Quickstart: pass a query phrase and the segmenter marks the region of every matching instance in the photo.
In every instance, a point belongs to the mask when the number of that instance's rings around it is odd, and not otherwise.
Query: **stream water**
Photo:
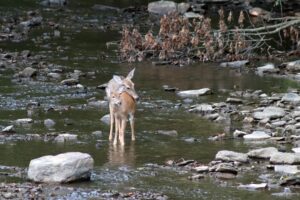
[[[283,92],[290,88],[298,87],[297,83],[284,79],[260,77],[251,72],[221,68],[215,63],[206,64],[200,63],[184,67],[166,66],[154,66],[148,62],[129,64],[112,64],[109,59],[102,59],[101,52],[110,51],[106,49],[106,42],[121,39],[117,31],[108,31],[104,32],[96,28],[71,26],[64,27],[63,24],[74,16],[78,16],[86,19],[98,19],[100,24],[102,19],[108,16],[91,10],[91,6],[99,1],[78,1],[70,1],[66,11],[57,12],[42,10],[42,15],[48,17],[61,24],[61,37],[44,40],[40,43],[33,42],[44,35],[52,35],[54,30],[45,26],[39,27],[30,32],[28,40],[19,43],[5,42],[0,43],[0,48],[6,51],[16,51],[29,50],[34,54],[44,55],[46,62],[53,63],[65,66],[67,71],[80,70],[84,72],[96,72],[96,78],[81,78],[81,84],[85,86],[86,90],[70,88],[56,89],[59,82],[37,80],[23,84],[19,84],[10,80],[14,72],[9,71],[3,72],[0,79],[0,125],[7,126],[14,120],[28,117],[26,106],[30,101],[37,101],[42,105],[35,109],[32,117],[34,122],[30,127],[16,126],[16,132],[21,134],[32,133],[41,135],[52,132],[65,132],[78,134],[80,143],[61,144],[39,141],[11,141],[0,145],[0,165],[27,167],[31,159],[46,155],[72,151],[88,152],[95,160],[95,170],[91,182],[76,183],[72,186],[95,188],[105,190],[129,191],[134,190],[161,192],[173,199],[250,199],[260,198],[261,200],[274,199],[270,191],[249,191],[237,189],[236,184],[241,183],[257,182],[253,174],[248,174],[233,181],[217,181],[211,177],[196,182],[188,180],[186,174],[182,174],[175,171],[145,169],[145,164],[152,163],[163,164],[166,160],[193,159],[205,163],[211,162],[218,151],[222,149],[248,152],[250,145],[240,140],[209,141],[207,137],[223,132],[228,126],[231,133],[239,124],[219,124],[213,123],[195,114],[187,112],[189,105],[184,103],[182,99],[173,92],[164,91],[162,85],[168,85],[182,90],[209,87],[215,94],[194,99],[192,104],[207,102],[217,102],[224,101],[228,96],[228,91],[251,89],[255,90],[259,89],[268,94],[272,92]],[[96,87],[106,82],[115,74],[126,75],[133,67],[137,68],[134,78],[137,92],[141,95],[141,100],[137,106],[136,121],[136,142],[130,142],[129,128],[127,129],[126,144],[124,148],[111,146],[108,141],[109,126],[100,121],[101,117],[108,113],[108,108],[95,108],[86,106],[88,99],[94,97],[100,100],[104,99],[104,91]],[[41,7],[35,1],[30,0],[24,1],[1,0],[0,7],[2,11],[17,12],[21,10],[33,10]],[[178,131],[178,136],[174,137],[156,134],[158,130],[174,130]],[[100,3],[116,6],[130,6],[131,1],[122,1],[122,5],[115,1],[106,0]],[[44,126],[43,121],[48,118],[53,119],[57,124],[50,130]],[[102,130],[103,135],[100,140],[91,136],[92,131]],[[0,176],[2,182],[22,182],[26,179],[11,179]],[[45,110],[58,105],[69,109],[48,112]],[[184,140],[192,137],[198,140],[191,143]]]

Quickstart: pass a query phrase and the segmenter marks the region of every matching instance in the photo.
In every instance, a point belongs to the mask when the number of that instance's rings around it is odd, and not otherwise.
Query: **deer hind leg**
[[[113,109],[111,104],[109,104],[110,118],[110,128],[109,141],[112,141],[113,137],[113,132],[114,120],[114,116]]]
[[[130,118],[129,118],[131,129],[131,137],[132,141],[135,141],[135,132],[134,127],[135,123],[134,125],[135,122],[134,119],[135,121],[134,116],[133,114],[130,114]]]
[[[125,119],[121,119],[120,122],[121,120],[120,127],[120,132],[119,137],[120,143],[123,147],[125,144],[125,132],[127,120]]]

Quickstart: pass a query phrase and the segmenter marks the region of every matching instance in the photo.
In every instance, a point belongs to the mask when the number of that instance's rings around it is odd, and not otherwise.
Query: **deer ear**
[[[120,76],[114,75],[113,78],[118,84],[122,84],[123,82]]]
[[[135,68],[129,72],[126,78],[128,79],[132,79],[134,75],[135,69]]]

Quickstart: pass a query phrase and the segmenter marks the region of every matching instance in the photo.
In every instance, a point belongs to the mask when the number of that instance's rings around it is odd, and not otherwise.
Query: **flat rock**
[[[21,119],[18,119],[14,122],[18,125],[27,124],[33,123],[33,119],[29,118],[25,118]]]
[[[89,179],[93,168],[94,162],[93,158],[89,154],[77,152],[69,152],[65,153],[59,154],[55,156],[49,155],[38,158],[31,160],[29,165],[28,172],[28,178],[35,182],[54,182],[65,183],[83,179]]]
[[[67,134],[60,134],[53,140],[58,143],[71,142],[76,142],[77,140],[77,135],[73,134],[65,133]]]
[[[239,60],[241,61],[226,62],[221,63],[220,65],[221,67],[225,67],[238,68],[243,67],[250,62],[247,60]]]
[[[288,174],[296,174],[300,172],[298,168],[298,166],[294,165],[275,165],[274,167],[274,171],[276,172]]]
[[[285,94],[282,98],[281,101],[285,102],[294,103],[299,103],[300,101],[300,96],[298,94],[294,93],[289,93]]]
[[[273,154],[278,152],[277,148],[273,147],[267,147],[265,148],[257,149],[249,151],[247,154],[249,157],[256,158],[269,159]]]
[[[172,1],[156,1],[148,4],[148,12],[151,13],[162,15],[170,13],[178,11],[177,10],[177,3],[176,3]]]
[[[290,153],[277,152],[277,153],[272,154],[270,158],[270,162],[276,164],[300,164],[300,154]]]
[[[258,184],[253,184],[239,185],[238,188],[250,190],[265,189],[266,189],[268,185],[266,184],[268,183],[262,183]]]
[[[214,110],[212,106],[213,105],[207,104],[203,103],[205,104],[200,104],[195,106],[195,107],[190,109],[189,111],[191,112],[195,112],[203,114],[209,114],[213,112]]]
[[[197,172],[200,173],[208,172],[209,170],[209,166],[208,166],[202,165],[204,166],[198,166],[193,168],[192,170]]]
[[[234,151],[222,150],[223,151],[219,151],[216,155],[215,158],[216,160],[229,161],[247,162],[248,162],[248,158],[247,154],[235,152]]]
[[[270,106],[265,108],[263,109],[265,110],[256,112],[253,113],[253,117],[256,119],[260,119],[259,120],[268,118],[270,119],[274,119],[279,118],[285,116],[285,112],[282,108],[273,106]]]
[[[263,140],[271,138],[272,137],[263,131],[253,131],[251,134],[245,135],[242,137],[246,140]]]
[[[178,136],[178,132],[175,130],[159,130],[158,129],[157,134],[169,136],[175,137]]]
[[[197,13],[191,12],[186,12],[186,14],[185,12],[183,16],[186,18],[191,19],[195,18],[199,18],[199,19],[203,17],[204,16]]]
[[[180,91],[176,94],[179,96],[184,98],[191,97],[196,97],[204,95],[211,94],[211,90],[208,88],[201,88],[203,89],[190,90]]]

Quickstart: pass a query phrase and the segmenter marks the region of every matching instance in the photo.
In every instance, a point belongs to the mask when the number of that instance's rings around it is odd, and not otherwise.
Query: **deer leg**
[[[118,136],[120,133],[120,126],[119,125],[120,121],[116,116],[115,119],[115,135],[113,144],[116,145],[117,143]]]
[[[110,128],[109,141],[112,141],[113,137],[113,132],[114,120],[114,116],[113,109],[111,104],[109,104],[110,116]]]
[[[134,120],[134,115],[132,114],[130,114],[130,118],[129,118],[131,129],[131,137],[132,141],[135,141],[135,136],[134,123],[135,123]]]
[[[120,142],[123,147],[125,144],[125,132],[127,120],[122,119],[121,121],[121,125],[120,138]]]

